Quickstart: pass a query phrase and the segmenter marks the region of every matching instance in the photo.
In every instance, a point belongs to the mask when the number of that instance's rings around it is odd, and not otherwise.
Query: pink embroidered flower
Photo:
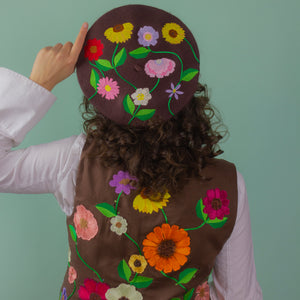
[[[167,89],[166,92],[167,93],[169,93],[169,98],[170,98],[174,95],[176,100],[178,100],[178,95],[181,95],[185,93],[181,91],[179,91],[179,89],[181,86],[181,84],[180,84],[175,87],[173,83],[171,83],[171,89]]]
[[[174,72],[176,64],[175,63],[173,60],[165,58],[161,58],[163,59],[151,60],[150,60],[146,63],[145,68],[145,73],[151,77],[153,77],[162,78],[167,76]]]
[[[210,294],[208,282],[207,281],[205,282],[201,285],[198,286],[196,290],[196,293],[195,300],[209,300],[210,298]]]
[[[70,284],[74,284],[73,283],[77,277],[77,273],[74,267],[70,266],[69,268],[68,275],[68,280]]]
[[[108,100],[112,100],[116,98],[119,94],[119,87],[117,82],[110,78],[107,77],[99,79],[97,86],[97,92],[103,97]]]
[[[159,33],[156,31],[155,31],[153,27],[149,26],[145,26],[141,28],[140,29],[138,33],[138,43],[146,47],[151,45],[154,46],[157,44],[157,40],[159,37]]]
[[[116,187],[115,192],[118,194],[122,192],[122,191],[127,195],[129,195],[131,189],[137,189],[130,184],[132,180],[137,180],[137,178],[130,175],[129,172],[119,171],[118,173],[113,175],[113,179],[109,182],[109,185],[112,187]]]
[[[86,300],[97,299],[106,300],[105,294],[109,288],[109,286],[107,284],[103,283],[99,283],[91,279],[88,278],[84,280],[84,285],[79,287],[78,294],[81,300]]]
[[[87,210],[83,205],[78,205],[77,208],[76,212],[74,215],[74,221],[76,232],[78,237],[83,239],[86,240],[91,240],[96,235],[98,231],[98,227],[97,222],[93,215],[91,211]]]
[[[225,217],[223,216],[229,214],[229,210],[228,205],[229,205],[229,201],[227,198],[227,192],[223,190],[222,191],[217,188],[216,189],[208,190],[206,194],[208,195],[203,199],[204,208],[202,212],[206,213],[211,220],[217,218],[221,220]]]

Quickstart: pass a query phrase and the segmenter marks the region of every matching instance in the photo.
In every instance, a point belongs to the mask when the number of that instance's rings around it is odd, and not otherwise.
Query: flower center
[[[173,29],[172,28],[169,32],[169,35],[174,38],[176,38],[178,35],[177,31]]]
[[[197,293],[200,297],[204,297],[205,295],[205,290],[203,289],[201,289],[199,293]]]
[[[162,59],[158,59],[155,61],[157,65],[160,65],[162,63]]]
[[[144,35],[144,39],[148,41],[152,39],[152,34],[148,33],[147,33]]]
[[[140,260],[136,259],[134,262],[134,266],[137,267],[141,267],[141,265],[142,265]]]
[[[137,100],[139,101],[143,101],[145,97],[146,96],[142,93],[139,93],[137,96]]]
[[[97,46],[91,46],[90,49],[91,54],[92,53],[96,53],[97,51]]]
[[[177,91],[176,89],[173,89],[173,90],[174,95]]]
[[[92,293],[89,298],[91,300],[101,300],[102,299],[100,295],[93,293]]]
[[[158,246],[157,251],[159,256],[163,257],[164,258],[168,258],[172,256],[173,256],[174,253],[176,248],[175,242],[172,240],[163,240]]]
[[[120,222],[118,222],[114,225],[118,228],[121,228],[122,227],[122,223]]]
[[[109,92],[111,91],[111,87],[109,85],[105,85],[105,89],[108,93]]]
[[[115,32],[119,32],[123,31],[124,27],[122,24],[119,24],[115,26],[114,25],[113,30]]]
[[[131,180],[129,178],[125,178],[123,179],[118,183],[124,185],[128,185],[129,184]]]
[[[122,297],[117,300],[129,300],[127,297],[123,296]]]
[[[82,218],[80,220],[80,227],[84,229],[88,227],[88,223],[86,219]]]
[[[219,198],[215,198],[214,200],[213,198],[211,205],[214,210],[219,210],[222,206],[221,200]]]

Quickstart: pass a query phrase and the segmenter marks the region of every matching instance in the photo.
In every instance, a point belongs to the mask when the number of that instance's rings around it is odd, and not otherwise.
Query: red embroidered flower
[[[98,60],[103,53],[102,49],[103,51],[104,46],[101,42],[101,40],[98,40],[95,38],[93,39],[88,40],[87,45],[86,45],[84,50],[85,56],[86,57],[91,61],[94,60]]]
[[[110,287],[107,284],[103,283],[99,283],[91,279],[88,278],[84,280],[84,285],[79,287],[78,294],[81,300],[86,300],[97,299],[106,300],[105,294]]]
[[[208,217],[212,220],[216,218],[220,219],[221,221],[224,217],[224,215],[228,215],[229,214],[229,210],[228,205],[229,205],[229,201],[227,198],[227,192],[223,190],[216,188],[217,189],[208,190],[207,192],[207,196],[203,199],[203,203],[205,207],[203,210],[204,213],[208,214]]]

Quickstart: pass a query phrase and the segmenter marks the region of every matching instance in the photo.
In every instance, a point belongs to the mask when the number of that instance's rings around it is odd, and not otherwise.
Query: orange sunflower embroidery
[[[161,227],[158,226],[154,228],[153,232],[149,233],[146,238],[143,242],[143,249],[144,255],[148,262],[150,266],[155,267],[156,270],[161,271],[168,273],[179,270],[187,261],[187,257],[190,253],[190,238],[185,230],[180,228],[176,225],[163,224]]]

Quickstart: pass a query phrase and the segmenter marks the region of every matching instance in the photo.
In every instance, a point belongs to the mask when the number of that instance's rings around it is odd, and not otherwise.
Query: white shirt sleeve
[[[232,233],[230,237],[224,245],[216,260],[212,275],[213,281],[210,285],[211,299],[214,300],[259,300],[263,299],[261,287],[257,281],[253,249],[250,218],[248,201],[245,183],[241,174],[237,171],[238,201],[238,205],[236,222]]]
[[[40,121],[57,99],[51,92],[22,75],[5,68],[0,68],[0,184],[0,193],[19,193],[26,194],[53,193],[56,197],[63,211],[68,215],[72,214],[74,198],[76,172],[78,165],[80,156],[85,140],[85,135],[74,136],[61,140],[12,151],[12,148],[19,145],[30,130]]]

